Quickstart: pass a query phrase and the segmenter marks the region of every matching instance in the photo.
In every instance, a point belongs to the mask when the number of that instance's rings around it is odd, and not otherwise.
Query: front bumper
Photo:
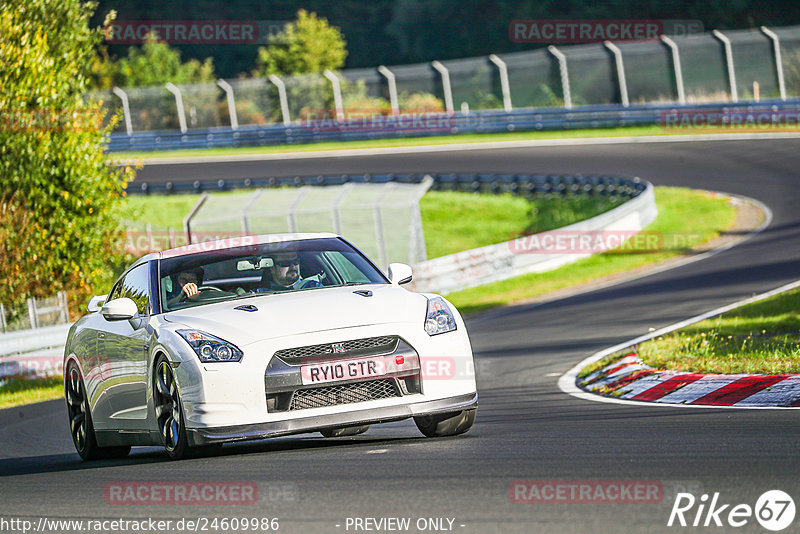
[[[447,398],[421,402],[351,411],[339,413],[289,419],[265,423],[209,428],[187,428],[189,446],[198,446],[216,443],[263,439],[286,435],[312,432],[320,429],[383,423],[405,419],[416,416],[452,412],[477,408],[478,394],[474,393]]]

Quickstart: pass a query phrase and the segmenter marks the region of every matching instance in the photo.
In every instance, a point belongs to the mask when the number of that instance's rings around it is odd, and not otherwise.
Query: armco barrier
[[[549,236],[552,242],[559,237],[567,237],[568,241],[576,236],[609,236],[614,238],[612,246],[621,239],[630,238],[652,222],[657,215],[653,184],[633,179],[629,187],[636,189],[642,188],[639,194],[616,208],[594,217],[551,232],[546,232],[495,245],[491,245],[425,261],[414,267],[413,280],[409,286],[413,290],[447,293],[534,272],[545,272],[587,256],[593,252],[575,251],[549,253],[530,249],[530,243],[546,242]]]
[[[800,99],[740,103],[633,105],[627,107],[616,105],[583,106],[570,109],[558,108],[527,108],[508,111],[474,111],[467,113],[425,113],[392,122],[390,117],[384,117],[376,124],[360,119],[345,120],[341,122],[276,124],[242,126],[235,130],[228,127],[187,130],[184,134],[180,130],[139,132],[129,135],[121,133],[110,134],[107,152],[162,150],[304,144],[325,141],[342,141],[522,131],[565,130],[661,125],[668,129],[681,129],[690,132],[702,127],[717,128],[723,124],[712,124],[702,118],[723,120],[726,116],[736,126],[747,126],[746,117],[751,114],[761,121],[758,127],[783,127],[798,128],[797,115],[800,111]],[[696,121],[676,125],[670,118],[676,116],[684,118],[693,114],[700,118],[700,124]],[[777,124],[770,124],[769,118],[778,115]]]

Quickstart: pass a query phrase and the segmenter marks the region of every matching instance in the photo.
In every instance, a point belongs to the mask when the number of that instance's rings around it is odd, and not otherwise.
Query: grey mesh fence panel
[[[293,188],[282,188],[276,189],[262,190],[259,195],[247,210],[247,222],[250,234],[281,233],[291,231],[288,218],[290,206],[297,200],[299,195],[304,193],[303,189]]]
[[[612,54],[601,44],[591,44],[578,46],[560,47],[561,52],[566,56],[570,82],[572,101],[574,105],[602,104],[619,103],[620,99],[615,67]]]
[[[615,43],[621,51],[624,63],[629,99],[632,104],[664,102],[675,102],[678,98],[671,54],[669,48],[660,42],[623,42]]]
[[[180,128],[178,117],[175,96],[162,86],[152,86],[154,87],[125,88],[126,93],[128,94],[132,126],[134,132],[169,129],[174,130]]]
[[[470,109],[503,109],[502,94],[499,75],[497,67],[490,62],[487,57],[472,58],[446,61],[442,62],[449,72],[455,110],[459,110],[462,102],[466,102]]]
[[[415,189],[420,186],[405,184],[395,184],[395,187],[388,190],[381,200],[380,207],[381,225],[385,242],[386,264],[381,266],[385,268],[392,262],[413,263],[409,258],[412,247],[414,213],[419,204],[409,202],[409,197],[413,197]],[[380,261],[380,257],[376,257],[375,261]]]
[[[375,114],[390,114],[391,110],[388,88],[383,77],[374,69],[351,69],[339,72],[344,110],[347,117],[368,116]]]
[[[225,80],[232,86],[239,125],[260,125],[281,122],[282,118],[278,98],[277,88],[269,80],[258,78],[238,80]]]
[[[209,195],[206,201],[191,222],[192,242],[201,242],[243,235],[247,233],[244,229],[242,220],[244,215],[243,208],[248,205],[255,193],[251,192],[229,193],[219,195]]]
[[[776,98],[780,97],[776,71],[776,68],[771,40],[759,30],[728,32],[724,33],[730,40],[737,84],[739,99],[744,100],[749,100],[753,98],[753,82],[758,82],[760,98]]]
[[[335,192],[341,189],[339,186],[334,189],[324,187],[306,187],[303,195],[295,205],[294,212],[294,216],[297,232],[335,232],[334,223],[332,212],[333,204],[336,197]]]
[[[400,112],[412,113],[417,112],[432,112],[444,110],[444,98],[440,74],[434,70],[429,63],[419,64],[388,67],[395,75],[398,94]]]
[[[339,207],[339,216],[341,223],[341,235],[353,243],[365,254],[376,262],[380,262],[379,255],[380,247],[378,243],[379,236],[377,232],[378,221],[375,216],[374,206],[380,196],[385,190],[385,186],[376,184],[360,184],[351,188],[341,200]]]
[[[502,60],[506,62],[507,66],[511,99],[514,107],[548,107],[563,106],[562,90],[558,65],[554,58],[544,49],[527,52],[523,52],[499,55]]]
[[[319,74],[306,74],[302,75],[289,76],[282,78],[286,86],[288,105],[292,120],[314,120],[324,116],[335,118],[333,91],[329,80]]]
[[[207,84],[198,84],[178,85],[182,95],[187,125],[188,128],[206,128],[224,126],[231,126],[226,102],[221,89],[214,83]]]
[[[126,133],[122,104],[119,98],[114,95],[111,91],[93,91],[86,94],[85,98],[88,102],[97,103],[101,103],[102,125],[107,126],[114,116],[118,116],[117,122],[112,131]]]
[[[673,38],[679,49],[687,102],[703,102],[722,101],[730,99],[730,93],[724,49],[722,43],[710,34],[705,34]]]
[[[800,27],[795,27],[789,28],[769,28],[778,35],[780,42],[787,97],[795,97],[800,96]]]

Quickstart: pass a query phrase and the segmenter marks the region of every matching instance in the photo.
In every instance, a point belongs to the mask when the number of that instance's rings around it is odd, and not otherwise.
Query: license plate
[[[370,358],[364,359],[324,362],[306,365],[301,366],[301,370],[302,384],[304,385],[365,378],[384,375],[385,373],[385,366],[382,358]]]

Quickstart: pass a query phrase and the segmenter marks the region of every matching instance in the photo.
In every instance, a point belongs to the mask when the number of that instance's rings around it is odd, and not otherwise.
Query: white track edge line
[[[123,165],[141,161],[145,166],[210,163],[228,163],[254,161],[287,160],[367,156],[462,151],[523,148],[617,144],[720,141],[789,139],[800,139],[800,134],[775,132],[771,133],[684,135],[665,135],[575,138],[559,139],[543,139],[442,144],[348,149],[333,149],[303,152],[298,151],[278,153],[205,156],[191,156],[149,158],[145,157],[114,159],[114,153],[108,153],[107,158],[114,164]]]
[[[792,410],[800,409],[800,407],[756,406],[735,406],[674,404],[642,401],[636,401],[603,396],[580,389],[576,384],[578,373],[586,366],[596,362],[613,353],[698,322],[748,304],[754,303],[779,294],[800,287],[800,279],[771,290],[715,309],[610,347],[595,353],[577,364],[559,378],[558,385],[562,392],[582,399],[617,404],[631,404],[645,406],[653,406],[695,408],[757,409]]]

